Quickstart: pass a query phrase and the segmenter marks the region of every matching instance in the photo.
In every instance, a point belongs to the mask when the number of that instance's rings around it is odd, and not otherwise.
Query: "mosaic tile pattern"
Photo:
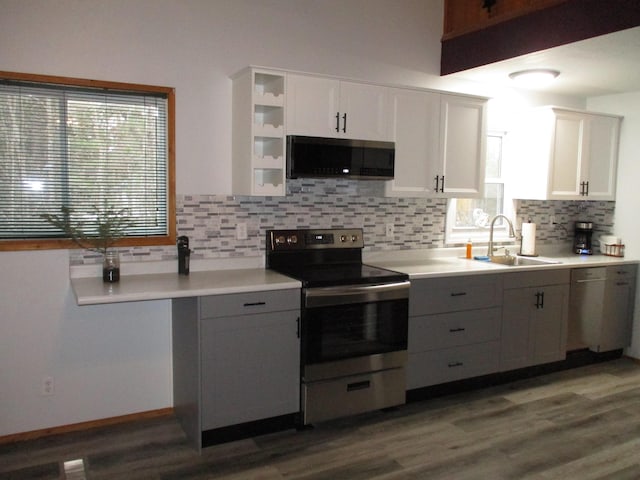
[[[577,201],[544,201],[520,200],[517,209],[517,220],[518,228],[523,220],[527,221],[530,217],[536,224],[536,242],[543,244],[549,244],[572,241],[574,234],[574,225],[576,221],[591,221],[594,225],[593,239],[597,239],[601,234],[612,233],[614,229],[614,216],[615,202]],[[555,224],[550,223],[550,216],[555,216]]]
[[[215,195],[178,195],[177,200],[177,235],[188,235],[193,259],[225,258],[263,255],[264,251],[265,231],[272,228],[363,228],[367,251],[372,251],[444,247],[447,199],[384,198],[384,182],[327,179],[301,180],[289,180],[287,197],[254,197]],[[538,224],[537,239],[541,244],[571,241],[573,233],[573,225],[576,220],[589,219],[595,223],[595,236],[612,231],[615,202],[527,201],[519,201],[516,226],[529,217]],[[120,250],[122,261],[171,260],[178,256],[174,246],[124,248]],[[72,254],[72,264],[93,263],[99,260],[94,254],[79,251]],[[236,223],[246,223],[248,236],[246,240],[236,240]],[[385,226],[388,222],[394,224],[395,236],[391,239],[385,236]],[[556,225],[549,224],[549,215],[555,216]]]

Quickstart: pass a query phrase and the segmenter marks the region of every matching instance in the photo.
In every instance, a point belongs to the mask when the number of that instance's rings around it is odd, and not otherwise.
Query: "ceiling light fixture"
[[[559,71],[551,69],[531,69],[514,72],[509,74],[509,77],[519,86],[531,88],[544,87],[553,81],[560,73]]]

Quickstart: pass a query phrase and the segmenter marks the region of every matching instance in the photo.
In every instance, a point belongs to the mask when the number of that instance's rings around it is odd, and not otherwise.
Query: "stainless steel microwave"
[[[287,136],[287,178],[342,178],[375,179],[384,180],[393,179],[394,174],[395,144],[391,142],[299,136]]]

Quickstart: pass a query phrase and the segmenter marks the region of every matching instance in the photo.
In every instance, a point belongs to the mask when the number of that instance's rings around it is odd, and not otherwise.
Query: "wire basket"
[[[616,257],[624,257],[624,252],[625,244],[604,244],[603,247],[602,252],[604,255]]]

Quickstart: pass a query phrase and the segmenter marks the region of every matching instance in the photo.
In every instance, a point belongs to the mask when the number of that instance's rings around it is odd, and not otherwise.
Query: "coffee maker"
[[[591,255],[593,252],[592,245],[593,223],[586,221],[575,221],[574,246],[574,253]]]

